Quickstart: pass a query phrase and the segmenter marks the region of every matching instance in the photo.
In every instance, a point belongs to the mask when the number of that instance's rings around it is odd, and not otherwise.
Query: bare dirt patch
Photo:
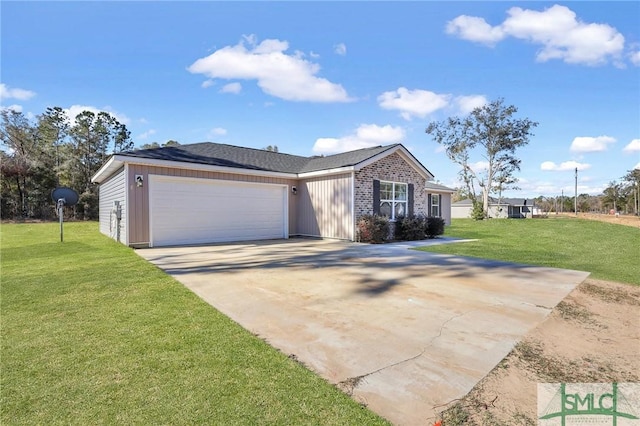
[[[565,298],[542,324],[527,334],[503,361],[497,366],[462,400],[452,402],[440,412],[443,425],[536,425],[537,383],[578,382],[640,382],[640,287],[611,282],[588,279]]]
[[[640,228],[640,216],[628,215],[619,215],[619,216],[608,214],[580,213],[576,216],[581,219],[595,220],[597,221],[634,227]],[[562,213],[558,215],[560,216],[574,218],[576,217],[574,213]],[[551,217],[555,214],[551,213],[550,212],[549,217]]]

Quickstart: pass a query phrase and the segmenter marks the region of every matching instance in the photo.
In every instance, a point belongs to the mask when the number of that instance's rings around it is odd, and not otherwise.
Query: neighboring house
[[[530,199],[514,198],[503,198],[499,204],[496,198],[490,198],[489,207],[489,218],[532,218],[534,214],[534,200]],[[451,205],[451,218],[467,218],[471,217],[472,207],[472,203],[470,199],[466,199],[456,202]]]
[[[429,182],[434,176],[401,144],[369,148],[328,156],[305,157],[215,143],[193,144],[124,152],[113,155],[92,178],[92,182],[100,184],[100,231],[119,241],[133,247],[208,243],[232,241],[287,238],[293,235],[356,240],[356,221],[361,215],[374,213],[384,214],[394,220],[396,216],[415,214],[440,216],[450,224],[452,189]]]

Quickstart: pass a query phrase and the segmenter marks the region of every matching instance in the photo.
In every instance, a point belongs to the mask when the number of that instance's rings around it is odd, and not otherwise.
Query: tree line
[[[516,154],[517,149],[527,145],[538,123],[526,118],[516,118],[517,108],[512,105],[506,105],[502,98],[476,108],[465,117],[450,117],[443,121],[430,123],[425,132],[432,136],[433,140],[441,145],[449,159],[460,167],[458,174],[463,185],[453,196],[453,202],[470,198],[473,208],[471,216],[476,219],[487,218],[490,199],[495,199],[500,204],[504,190],[518,190],[516,173],[520,171],[521,160]],[[577,212],[611,212],[638,215],[640,210],[640,169],[629,170],[619,181],[611,181],[602,194],[595,196],[583,193],[577,197]],[[546,212],[575,212],[576,204],[575,197],[566,196],[554,197],[538,196],[535,200],[536,205]],[[472,166],[483,163],[487,166],[477,170]]]
[[[576,204],[579,213],[616,213],[640,215],[640,169],[634,169],[629,171],[618,180],[611,181],[601,194],[597,195],[592,195],[583,193],[578,195],[576,203],[575,196],[562,196],[550,197],[540,196],[534,199],[536,205],[546,212],[570,212],[575,213]]]
[[[0,214],[3,219],[51,219],[55,217],[55,210],[51,195],[52,190],[60,186],[67,186],[78,192],[80,201],[69,213],[77,219],[92,220],[98,218],[98,197],[97,186],[91,183],[91,178],[113,153],[130,150],[134,147],[129,130],[113,116],[106,112],[84,111],[71,119],[61,107],[48,107],[45,112],[32,118],[18,111],[3,108],[0,112],[0,141],[2,145],[0,152]]]
[[[578,195],[576,203],[574,195],[540,196],[533,198],[535,205],[545,213],[575,213],[576,205],[579,213],[616,213],[636,215],[640,215],[640,169],[629,170],[620,180],[611,181],[601,194],[595,195],[584,193]],[[467,189],[463,187],[458,189],[452,196],[452,203],[469,198]]]

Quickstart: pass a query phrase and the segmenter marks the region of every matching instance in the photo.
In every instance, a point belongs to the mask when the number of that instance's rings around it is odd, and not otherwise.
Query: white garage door
[[[149,212],[151,245],[155,246],[222,242],[233,241],[288,238],[287,200],[287,187],[282,185],[251,183],[204,179],[149,175]]]

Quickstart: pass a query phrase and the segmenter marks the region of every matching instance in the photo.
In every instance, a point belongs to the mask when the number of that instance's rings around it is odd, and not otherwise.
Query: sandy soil
[[[442,425],[536,425],[537,383],[580,382],[640,382],[640,287],[612,282],[589,279],[580,285],[559,304],[542,324],[527,334],[521,343],[461,401],[453,401],[440,412]]]
[[[585,213],[579,213],[577,218],[592,220],[635,227],[640,229],[640,216],[626,215],[619,215],[619,216],[603,214]],[[572,213],[562,213],[561,216],[575,218],[576,216]],[[554,213],[553,213],[548,214],[553,217]]]

